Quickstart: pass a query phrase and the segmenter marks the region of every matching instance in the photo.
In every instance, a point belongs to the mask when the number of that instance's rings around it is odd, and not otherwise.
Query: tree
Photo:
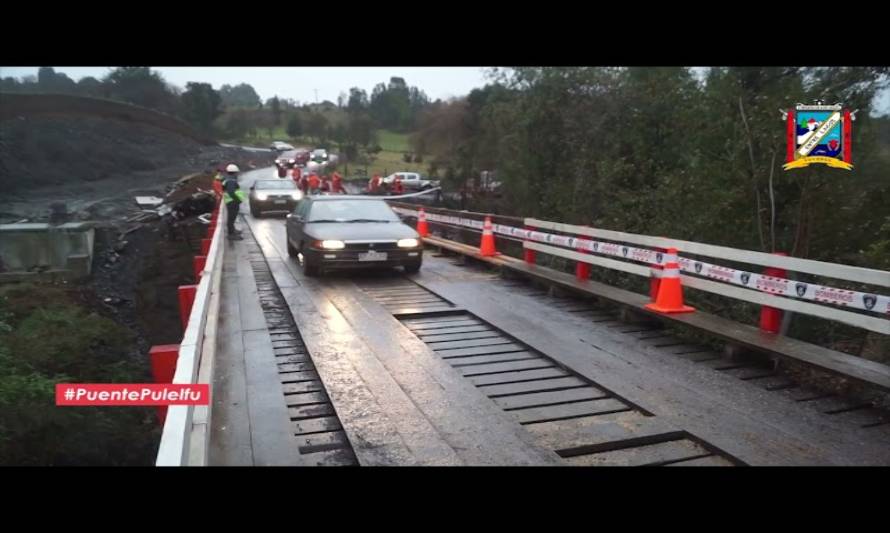
[[[277,96],[273,96],[267,103],[271,110],[273,121],[273,126],[278,126],[281,122],[281,107],[280,102]]]
[[[259,96],[251,85],[244,83],[233,86],[225,84],[220,87],[220,94],[223,104],[228,107],[241,107],[254,108],[261,107],[261,101]]]
[[[205,83],[189,82],[186,86],[186,90],[181,97],[181,101],[184,107],[184,111],[186,119],[201,131],[209,133],[212,129],[212,125],[215,119],[221,115],[221,98],[218,92],[214,90],[210,84]]]
[[[347,106],[347,111],[351,114],[362,112],[368,110],[369,103],[367,94],[364,90],[354,87],[349,89],[349,94]]]
[[[177,101],[175,96],[159,73],[153,71],[148,67],[121,67],[110,71],[103,80],[108,85],[109,93],[112,98],[163,111],[170,112],[175,109]]]
[[[326,136],[328,125],[328,119],[322,114],[318,112],[313,112],[309,114],[306,126],[306,132],[311,136],[318,139],[319,144],[323,144]]]
[[[299,137],[303,134],[303,130],[302,121],[299,113],[293,113],[288,120],[286,130],[286,132],[290,138],[295,139]]]
[[[255,129],[248,116],[248,111],[244,109],[236,109],[230,114],[226,123],[226,132],[229,137],[236,140],[242,140]]]
[[[37,84],[39,90],[43,92],[60,93],[75,93],[78,85],[64,73],[58,73],[51,67],[40,67],[38,70]]]
[[[88,76],[80,79],[77,83],[77,91],[81,94],[86,96],[99,97],[103,95],[103,83],[94,77]]]

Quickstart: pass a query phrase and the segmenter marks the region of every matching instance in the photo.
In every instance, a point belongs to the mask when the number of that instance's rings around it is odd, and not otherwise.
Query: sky
[[[151,67],[162,74],[168,82],[183,88],[190,81],[210,83],[217,91],[223,84],[236,85],[243,82],[251,84],[264,101],[275,95],[305,103],[318,102],[326,100],[336,103],[341,92],[347,93],[351,87],[360,87],[370,94],[374,86],[380,82],[387,83],[392,76],[403,77],[409,86],[417,86],[432,99],[445,99],[466,95],[474,88],[485,86],[484,67]],[[64,73],[76,81],[85,76],[100,78],[109,71],[110,67],[54,67],[56,71]],[[0,67],[0,77],[36,75],[38,67]]]
[[[168,82],[183,88],[190,81],[207,82],[217,90],[224,84],[234,85],[244,82],[251,84],[264,101],[275,95],[305,103],[328,100],[335,103],[341,92],[347,92],[352,86],[364,89],[370,94],[376,84],[382,82],[387,83],[392,76],[403,77],[409,86],[417,86],[432,99],[446,99],[467,95],[472,89],[486,85],[485,67],[154,67]],[[76,81],[85,76],[100,78],[109,71],[111,67],[54,67],[57,72],[63,72]],[[0,77],[36,75],[38,67],[0,67]],[[875,102],[874,113],[880,115],[890,113],[890,88],[878,94]]]

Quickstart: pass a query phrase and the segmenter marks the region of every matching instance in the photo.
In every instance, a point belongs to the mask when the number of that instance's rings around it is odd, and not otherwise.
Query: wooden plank
[[[307,419],[330,416],[336,416],[333,408],[330,403],[322,403],[320,404],[302,405],[298,406],[288,407],[288,414],[292,420]]]
[[[513,340],[500,336],[494,338],[454,341],[438,342],[431,345],[431,348],[437,351],[442,350],[488,346],[514,344]]]
[[[302,405],[307,405],[324,403],[329,401],[326,394],[322,391],[316,391],[312,392],[308,392],[285,395],[285,404],[289,407],[294,407]]]
[[[508,362],[501,362],[488,364],[457,367],[457,370],[466,377],[488,374],[493,374],[523,370],[540,369],[554,367],[554,363],[548,359],[539,358]]]
[[[593,387],[578,388],[562,390],[531,393],[500,397],[494,399],[495,403],[505,410],[512,410],[533,407],[538,407],[569,403],[574,402],[604,398],[609,397],[608,393]]]
[[[407,318],[402,320],[403,324],[409,327],[423,325],[442,324],[456,322],[471,321],[475,323],[480,323],[469,315],[463,314],[458,315],[444,316],[421,318]]]
[[[621,261],[587,253],[582,253],[567,249],[530,241],[526,241],[523,248],[571,260],[599,266],[645,277],[650,276],[650,268],[639,264]]]
[[[311,360],[308,355],[304,354],[300,354],[298,355],[276,355],[276,361],[278,364],[287,363],[311,363]]]
[[[485,394],[492,398],[503,396],[532,392],[588,386],[586,382],[574,376],[570,376],[551,379],[545,379],[498,385],[491,385],[479,387]]]
[[[663,466],[676,467],[728,467],[735,466],[732,462],[716,455],[707,456],[669,463]]]
[[[215,358],[212,392],[213,409],[210,430],[210,439],[208,457],[208,464],[212,466],[253,466],[253,459],[250,438],[248,404],[244,370],[243,342],[240,330],[240,321],[237,292],[237,276],[231,275],[235,272],[234,258],[228,253],[224,261],[224,272],[221,295],[217,350]]]
[[[480,323],[477,323],[473,325],[468,325],[447,327],[421,328],[408,328],[418,336],[452,333],[464,333],[486,331],[493,331],[492,328]]]
[[[282,384],[282,390],[286,399],[288,394],[298,394],[322,391],[325,390],[319,380],[314,380],[312,381],[307,381],[291,383],[286,383]]]
[[[515,343],[507,344],[484,346],[469,348],[447,349],[437,349],[433,350],[444,359],[473,355],[481,355],[501,353],[516,352],[526,351],[526,347]]]
[[[533,381],[547,378],[564,377],[570,375],[562,369],[554,367],[552,368],[528,370],[470,377],[468,379],[477,386],[519,382],[526,381]]]
[[[280,375],[281,383],[288,383],[286,384],[310,381],[318,381],[319,377],[316,371],[304,371],[300,372],[291,372]]]
[[[432,334],[428,334],[418,335],[421,340],[435,348],[436,345],[442,342],[450,341],[469,340],[495,338],[506,339],[500,332],[489,329],[484,331],[456,333]]]
[[[491,363],[535,359],[539,358],[539,356],[530,352],[523,351],[521,352],[510,352],[510,353],[462,357],[445,359],[452,367],[465,367]]]
[[[386,307],[415,305],[435,303],[436,304],[443,304],[447,303],[443,299],[433,296],[428,295],[428,296],[408,298],[389,299],[379,302]]]
[[[565,458],[569,464],[581,466],[644,466],[708,456],[712,453],[690,440],[675,440],[672,441],[598,453]]]
[[[631,410],[630,406],[618,400],[610,398],[586,401],[575,403],[543,407],[537,407],[511,411],[512,415],[522,424],[531,424],[549,421],[559,420]]]
[[[297,372],[314,371],[314,367],[311,362],[301,362],[297,363],[278,363],[278,369],[279,373],[284,374],[293,372]]]
[[[640,446],[682,437],[682,433],[658,417],[647,417],[635,412],[625,412],[617,415],[619,419],[612,419],[607,415],[577,418],[527,425],[527,430],[536,436],[541,444],[560,453],[569,455],[586,454],[628,447]]]
[[[452,311],[456,309],[449,304],[448,306],[437,306],[423,307],[415,306],[400,308],[388,308],[388,311],[395,316],[400,316],[416,314],[422,314],[438,312]]]
[[[294,434],[298,435],[336,431],[342,428],[336,416],[328,416],[322,417],[299,420],[291,421],[290,426]]]
[[[764,266],[771,266],[797,272],[804,272],[832,278],[890,287],[890,273],[879,270],[798,258],[732,248],[689,241],[648,236],[552,222],[529,218],[524,223],[536,228],[547,229],[607,239],[658,248],[677,248],[681,253],[694,254]]]
[[[349,447],[349,443],[344,432],[342,431],[335,431],[319,433],[313,433],[294,436],[299,450],[301,454],[307,454],[315,452]]]
[[[725,283],[708,280],[687,275],[681,274],[682,286],[762,305],[766,305],[785,310],[814,316],[835,321],[873,331],[886,335],[890,335],[890,320],[844,310],[841,308],[778,296]]]

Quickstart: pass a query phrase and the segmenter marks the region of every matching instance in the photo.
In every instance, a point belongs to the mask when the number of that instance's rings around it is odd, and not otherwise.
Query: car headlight
[[[294,199],[299,200],[302,198],[302,192],[300,191],[295,191],[291,193],[291,194]]]
[[[345,243],[340,240],[322,240],[321,243],[321,248],[326,249],[332,250],[345,249]]]
[[[397,243],[398,248],[414,248],[420,245],[418,239],[412,238],[406,239],[400,239]]]
[[[266,193],[257,193],[256,196],[258,200],[263,201],[267,200],[268,196]]]
[[[294,159],[290,159],[289,162],[290,163],[295,163],[295,160]]]

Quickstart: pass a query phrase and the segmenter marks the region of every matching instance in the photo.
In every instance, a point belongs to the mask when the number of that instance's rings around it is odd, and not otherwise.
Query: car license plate
[[[287,204],[285,199],[278,199],[274,201],[274,204],[279,205]]]
[[[367,252],[358,254],[358,261],[385,261],[387,258],[387,253],[378,252],[372,251]]]

